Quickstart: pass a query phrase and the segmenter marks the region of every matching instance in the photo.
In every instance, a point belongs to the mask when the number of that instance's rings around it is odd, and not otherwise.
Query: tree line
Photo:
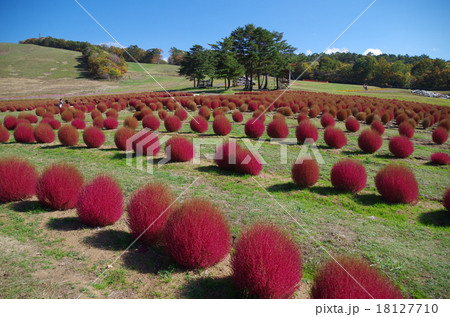
[[[294,79],[303,74],[300,79],[305,79],[334,82],[338,83],[365,84],[386,87],[438,90],[450,90],[450,62],[439,59],[432,59],[426,55],[417,56],[386,54],[375,56],[371,54],[365,55],[354,53],[337,53],[321,56],[315,64],[314,62],[321,54],[294,54],[296,49],[287,43],[283,38],[283,33],[268,30],[249,24],[243,27],[237,27],[229,36],[214,44],[209,44],[209,49],[199,45],[193,45],[189,51],[185,52],[174,47],[170,50],[169,64],[180,65],[179,74],[194,82],[195,88],[205,79],[212,81],[217,78],[225,80],[225,87],[229,88],[232,82],[244,76],[245,90],[252,90],[254,85],[259,89],[267,89],[269,77],[275,78],[277,90],[281,82],[286,83],[289,77]]]

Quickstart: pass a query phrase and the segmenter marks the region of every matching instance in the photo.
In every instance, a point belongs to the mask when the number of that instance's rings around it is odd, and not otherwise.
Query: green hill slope
[[[44,47],[28,44],[0,43],[0,78],[14,77],[21,78],[43,78],[48,79],[71,78],[84,78],[84,69],[80,67],[81,59],[81,53],[62,49]]]

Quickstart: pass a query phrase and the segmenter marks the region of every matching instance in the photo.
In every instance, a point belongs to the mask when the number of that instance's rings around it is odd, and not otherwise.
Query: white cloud
[[[369,55],[367,54],[371,53],[376,56],[378,55],[382,55],[383,53],[380,49],[376,49],[370,48],[366,50],[363,54],[364,55]]]
[[[312,53],[312,51],[308,49],[307,51],[306,49],[306,55],[311,55]]]
[[[345,48],[329,48],[323,53],[328,54],[341,53],[345,53],[349,52],[349,50]]]

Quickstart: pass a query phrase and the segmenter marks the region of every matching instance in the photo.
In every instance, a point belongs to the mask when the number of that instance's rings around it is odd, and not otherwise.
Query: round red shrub
[[[214,118],[213,125],[212,124],[214,132],[218,135],[224,136],[229,134],[230,133],[232,129],[232,125],[227,118],[223,115],[224,116],[217,116]]]
[[[0,143],[4,143],[8,142],[8,141],[10,137],[10,135],[6,127],[2,126],[0,126]]]
[[[289,134],[289,129],[286,123],[282,120],[274,120],[268,124],[267,128],[267,132],[268,136],[272,138],[285,139]]]
[[[249,150],[248,149],[236,148],[236,164],[234,167],[235,171],[245,174],[253,175],[254,176],[258,175],[261,171],[263,167],[260,159]]]
[[[116,129],[118,126],[118,121],[116,119],[109,117],[103,121],[104,128],[108,130]]]
[[[160,236],[166,224],[167,220],[170,216],[172,212],[172,205],[174,201],[174,197],[169,188],[165,185],[158,183],[154,183],[152,184],[148,184],[140,188],[133,193],[127,207],[128,219],[128,224],[131,234],[135,238],[139,238],[146,244],[153,244]]]
[[[238,144],[234,141],[230,141],[217,146],[216,151],[214,156],[214,160],[218,167],[224,169],[234,169],[236,164],[236,153],[238,148],[240,148]]]
[[[367,181],[367,175],[365,169],[363,165],[357,161],[349,159],[344,159],[335,164],[332,168],[331,173],[331,182],[334,188],[344,191],[353,193],[357,193],[364,189],[366,185]]]
[[[297,118],[297,122],[299,123],[306,120],[309,120],[307,115],[304,113],[300,113]]]
[[[209,119],[211,115],[211,111],[207,106],[203,106],[199,108],[198,115],[202,117],[206,120],[210,120]]]
[[[300,122],[298,126],[296,128],[296,137],[299,144],[303,144],[304,143],[306,139],[310,139],[314,142],[316,142],[318,138],[318,131],[316,127],[310,122],[306,120],[305,120],[301,122]]]
[[[117,111],[113,109],[109,109],[106,113],[106,117],[108,118],[112,118],[117,120],[119,116],[118,112]]]
[[[177,109],[174,114],[176,116],[182,121],[186,120],[188,118],[188,114],[186,110],[185,109],[180,107],[180,108]]]
[[[115,179],[107,175],[99,175],[93,179],[90,183],[86,184],[81,190],[76,206],[79,219],[84,223],[92,227],[112,225],[120,219],[123,213],[123,195],[120,187]]]
[[[261,137],[264,133],[265,129],[265,126],[263,122],[254,117],[253,117],[246,122],[244,130],[246,135],[251,138],[257,138]]]
[[[408,137],[404,136],[394,136],[389,142],[389,149],[392,154],[397,157],[401,158],[405,158],[409,156],[414,152],[414,148],[413,144]]]
[[[271,224],[263,223],[257,223],[242,233],[236,243],[234,252],[231,259],[231,265],[233,273],[233,282],[241,291],[254,297],[267,299],[272,298],[290,298],[297,289],[302,277],[302,262],[299,249],[289,236],[279,228]]]
[[[440,165],[449,165],[450,163],[450,156],[446,153],[440,152],[436,152],[431,155],[431,159],[430,157],[432,163]]]
[[[34,136],[35,140],[39,143],[51,143],[55,141],[55,134],[52,128],[49,124],[45,123],[40,123],[35,127],[34,132]]]
[[[244,118],[243,117],[242,113],[239,111],[237,110],[232,113],[232,117],[233,121],[238,122],[242,122]]]
[[[116,131],[114,138],[114,141],[116,146],[119,150],[128,151],[132,150],[132,144],[130,143],[128,149],[127,146],[127,140],[132,137],[135,133],[134,130],[127,127],[122,127]]]
[[[437,144],[443,144],[447,141],[448,137],[448,132],[445,128],[441,127],[437,127],[432,133],[432,140]]]
[[[445,193],[443,197],[443,205],[447,210],[448,211],[450,212],[450,188],[448,188]]]
[[[310,187],[314,185],[318,180],[320,171],[318,163],[315,160],[308,156],[306,156],[299,159],[293,164],[292,171],[292,178],[295,184],[302,188],[306,187]]]
[[[137,138],[132,141],[132,146],[133,150],[137,155],[154,156],[158,154],[160,150],[160,143],[157,134],[150,131],[146,131],[148,132],[143,133]]]
[[[199,133],[203,133],[207,131],[208,129],[208,121],[202,116],[201,115],[194,117],[190,122],[190,128],[195,132]]]
[[[147,128],[154,131],[158,130],[160,126],[160,122],[158,118],[152,114],[145,116],[142,121],[142,124],[144,128]]]
[[[384,126],[380,121],[376,120],[371,123],[371,129],[376,131],[377,132],[381,135],[383,135],[385,131],[385,127]]]
[[[74,119],[71,123],[71,125],[75,127],[76,129],[81,130],[85,128],[86,126],[85,122],[83,120],[79,119]]]
[[[25,119],[29,121],[30,123],[34,124],[38,122],[38,117],[32,114],[29,114],[25,116]]]
[[[170,132],[176,132],[180,130],[182,126],[182,123],[178,116],[167,116],[165,120],[164,121],[164,125],[167,131]]]
[[[73,146],[77,144],[79,139],[79,134],[77,129],[71,125],[67,124],[63,126],[58,130],[58,138],[62,145],[67,146]]]
[[[330,147],[339,149],[343,147],[347,144],[347,139],[344,132],[341,130],[333,126],[329,126],[325,129],[324,134],[324,139],[326,144]]]
[[[338,257],[336,261],[332,259],[326,262],[318,271],[314,278],[312,290],[312,298],[317,299],[369,299],[373,298],[378,299],[402,299],[401,291],[385,277],[379,273],[379,271],[364,260],[348,257]]]
[[[54,164],[46,168],[40,177],[36,186],[36,193],[40,202],[46,206],[54,210],[62,210],[71,209],[75,207],[78,200],[79,194],[83,184],[83,176],[74,165],[62,163]]]
[[[367,153],[373,153],[377,151],[382,145],[382,139],[379,133],[371,129],[367,129],[363,131],[362,132],[358,138],[358,145],[362,151],[366,152]]]
[[[123,125],[123,126],[128,127],[132,129],[136,129],[137,128],[139,124],[137,119],[132,116],[128,116],[130,117],[125,118]]]
[[[216,264],[225,258],[229,252],[231,247],[231,237],[228,224],[220,210],[208,201],[203,199],[194,198],[186,201],[174,211],[168,220],[163,233],[164,234],[165,248],[168,254],[179,264],[190,269],[197,268],[205,268]]]
[[[61,122],[56,119],[51,119],[49,122],[50,126],[51,124],[52,129],[57,130],[61,127]]]
[[[390,164],[379,170],[375,178],[375,184],[378,191],[381,194],[382,198],[388,202],[395,203],[414,203],[418,201],[419,190],[417,182],[412,171],[406,167],[394,164]]]
[[[166,142],[165,153],[170,160],[174,162],[185,162],[189,161],[193,158],[194,154],[194,147],[191,141],[183,137],[179,136],[174,136]]]
[[[16,141],[16,142],[21,143],[31,143],[35,142],[34,134],[34,130],[30,123],[26,123],[19,123],[16,127],[13,134]]]
[[[5,127],[9,130],[14,130],[16,127],[17,123],[17,119],[16,117],[11,115],[6,115],[8,116],[5,116],[3,123]]]
[[[93,126],[94,126],[98,128],[104,128],[104,120],[102,116],[98,116],[93,119]]]
[[[105,140],[105,136],[101,129],[100,129],[96,127],[89,127],[84,130],[83,137],[83,139],[88,148],[98,148],[102,146],[104,144]]]
[[[29,198],[35,194],[36,185],[38,178],[38,174],[34,166],[26,160],[16,157],[9,157],[5,158],[0,158],[0,202],[4,203],[6,202],[17,201]]]
[[[66,110],[61,113],[61,119],[66,122],[69,122],[73,120],[73,114],[70,110]]]
[[[411,125],[410,123],[405,121],[400,124],[398,128],[399,134],[405,136],[409,138],[412,138],[414,134],[414,129]]]
[[[324,114],[323,116],[322,114],[321,121],[320,120],[322,127],[326,128],[326,127],[330,126],[334,126],[335,125],[335,121],[333,117],[329,114]]]

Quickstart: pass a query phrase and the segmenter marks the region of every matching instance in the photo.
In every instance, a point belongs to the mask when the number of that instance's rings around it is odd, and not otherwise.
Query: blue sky
[[[115,1],[78,0],[124,47],[135,43],[145,49],[157,47],[163,49],[163,55],[167,58],[171,46],[186,50],[196,43],[205,46],[209,43],[213,43],[230,34],[236,27],[251,23],[272,30],[283,32],[287,41],[301,52],[323,52],[373,0],[327,0],[305,1],[301,0],[259,1],[246,0],[210,1],[191,0],[153,1]],[[450,60],[450,20],[448,16],[450,9],[450,1],[446,0],[419,1],[415,0],[379,0],[331,47],[337,50],[347,50],[351,52],[363,53],[368,49],[378,49],[385,53],[417,55],[426,54],[433,58],[437,57]],[[73,0],[37,1],[14,0],[0,2],[0,42],[15,42],[32,37],[45,36],[90,42],[96,44],[114,42]]]

